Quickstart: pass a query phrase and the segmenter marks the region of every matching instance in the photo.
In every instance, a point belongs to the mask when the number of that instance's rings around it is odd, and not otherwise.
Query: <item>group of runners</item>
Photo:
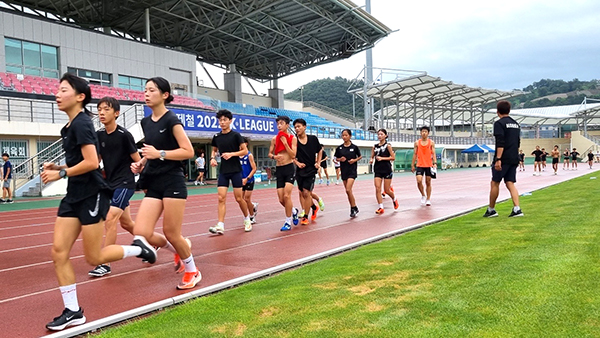
[[[552,151],[548,154],[543,147],[540,150],[540,146],[536,146],[535,150],[530,154],[534,156],[534,169],[533,176],[542,176],[541,172],[546,170],[546,159],[549,154],[552,158],[552,166],[554,175],[557,175],[561,154],[558,145],[555,145]],[[566,148],[562,153],[563,163],[563,170],[569,170],[569,161],[571,164],[571,170],[578,170],[578,158],[580,154],[575,147],[570,152],[568,148]],[[521,149],[519,152],[519,171],[525,171],[524,161],[525,155]],[[595,157],[592,150],[590,150],[587,155],[587,162],[591,170],[593,168],[594,158]]]

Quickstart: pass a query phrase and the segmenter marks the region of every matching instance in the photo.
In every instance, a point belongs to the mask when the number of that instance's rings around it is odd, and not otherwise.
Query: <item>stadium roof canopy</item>
[[[117,0],[30,0],[1,1],[12,9],[77,26],[90,29],[110,28],[114,34],[146,42],[147,22],[150,29],[150,41],[154,44],[178,49],[195,54],[200,61],[224,67],[234,63],[241,74],[259,80],[271,80],[322,64],[346,58],[353,54],[372,47],[377,41],[390,34],[391,30],[355,4],[348,0],[162,0],[141,1]]]
[[[600,125],[600,103],[587,103],[585,102],[579,105],[572,105],[518,109],[512,110],[510,115],[518,122],[522,125],[534,126],[543,125],[588,124]],[[485,119],[488,121],[494,121],[497,117],[495,108],[486,112]]]

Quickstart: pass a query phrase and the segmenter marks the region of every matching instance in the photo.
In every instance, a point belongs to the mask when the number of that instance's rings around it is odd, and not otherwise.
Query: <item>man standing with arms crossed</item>
[[[505,184],[511,195],[514,207],[509,217],[520,217],[524,215],[519,206],[519,196],[517,188],[515,187],[516,179],[516,170],[519,163],[520,127],[518,123],[509,116],[511,106],[508,101],[502,100],[497,103],[497,114],[500,119],[494,123],[494,134],[496,142],[495,156],[492,168],[492,176],[489,200],[489,205],[483,217],[489,218],[499,216],[494,207],[499,194],[499,188],[500,182],[504,179]]]

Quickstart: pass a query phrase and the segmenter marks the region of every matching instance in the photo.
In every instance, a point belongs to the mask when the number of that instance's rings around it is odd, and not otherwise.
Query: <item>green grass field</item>
[[[507,219],[512,203],[502,203],[497,208],[501,217],[484,220],[482,210],[394,238],[370,245],[275,276],[195,300],[140,320],[100,332],[103,337],[420,337],[600,337],[600,217],[599,212],[600,180],[592,180],[589,175],[521,197],[521,204],[526,217]]]

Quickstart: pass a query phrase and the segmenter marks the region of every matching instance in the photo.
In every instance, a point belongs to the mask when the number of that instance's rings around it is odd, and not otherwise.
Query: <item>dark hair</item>
[[[114,109],[115,112],[120,111],[120,106],[119,102],[116,98],[110,97],[102,97],[97,104],[97,108],[99,108],[102,103],[105,103],[110,108]]]
[[[249,139],[248,138],[244,136],[243,139],[244,143],[249,143]]]
[[[348,136],[352,136],[352,131],[350,129],[346,128],[347,129],[343,129],[342,131],[343,132],[341,133],[346,132],[350,135]]]
[[[3,152],[2,157],[10,157],[8,153],[4,153]]]
[[[553,146],[558,148],[560,146],[557,145],[555,145]]]
[[[298,118],[293,121],[293,125],[295,126],[295,124],[299,123],[304,126],[308,125],[307,124],[305,120],[301,118]]]
[[[425,130],[429,131],[428,132],[428,133],[430,132],[430,128],[427,126],[422,126],[420,129],[420,131]]]
[[[161,93],[162,94],[167,93],[168,91],[169,95],[165,100],[166,105],[174,100],[173,94],[172,96],[171,92],[171,87],[169,81],[162,77],[154,77],[147,80],[146,84],[149,82],[153,82],[157,87]]]
[[[82,101],[82,105],[88,115],[93,115],[85,108],[90,102],[92,97],[91,90],[87,81],[71,73],[66,73],[61,77],[60,82],[66,81],[74,89],[77,94],[84,94],[85,96],[84,100]]]
[[[282,115],[278,115],[280,116],[277,116],[276,120],[277,122],[282,121],[283,121],[287,124],[290,124],[290,118],[288,116]]]
[[[377,131],[379,134],[379,132],[383,132],[386,136],[387,139],[388,134],[386,129],[382,128]]]
[[[510,113],[511,106],[510,102],[509,102],[505,100],[502,100],[497,103],[497,112],[503,115],[506,115]]]
[[[217,119],[220,119],[221,117],[225,117],[231,120],[233,119],[233,115],[232,114],[229,110],[225,109],[220,109],[216,114]]]

